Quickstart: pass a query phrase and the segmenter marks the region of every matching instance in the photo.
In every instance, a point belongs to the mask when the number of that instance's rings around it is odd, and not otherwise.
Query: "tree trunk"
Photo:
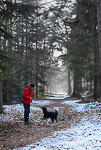
[[[2,103],[2,81],[0,81],[0,106],[1,108],[3,104]]]
[[[98,76],[97,74],[98,70],[98,61],[97,63],[98,59],[97,61],[98,52],[98,48],[96,46],[96,41],[95,43],[96,37],[93,42],[94,44],[94,74],[95,72],[94,77],[94,91],[93,95],[95,100],[97,100],[97,90]]]
[[[94,51],[94,94],[93,92],[94,96],[94,99],[97,100],[97,94],[98,92],[97,93],[98,83],[98,73],[97,75],[98,70],[98,66],[99,62],[98,64],[99,51],[96,40],[97,39],[97,35],[96,31],[97,33],[96,28],[97,26],[96,19],[94,23],[92,30],[93,28],[93,33],[92,31],[93,35],[93,39]],[[97,15],[97,11],[95,11],[95,19]]]
[[[72,93],[71,92],[71,87],[70,74],[69,63],[67,63],[66,68],[67,66],[68,74],[68,94]],[[69,36],[68,32],[69,34],[67,27],[65,26],[67,38],[67,47],[68,49],[68,41]],[[67,54],[68,54],[68,50],[67,49]]]
[[[99,63],[100,67],[100,71],[101,71],[101,0],[97,0],[97,11],[98,25],[98,31],[99,45],[99,59],[100,65]],[[99,86],[99,90],[98,88],[99,92],[99,96],[101,97],[101,74],[100,72],[99,78],[99,83],[98,81]]]
[[[26,62],[25,75],[25,85],[27,88],[28,84],[28,79],[27,75],[28,65],[28,60],[27,56],[28,58],[28,54],[27,41],[28,43],[27,34],[27,18],[26,21],[26,58],[25,56]]]
[[[92,79],[90,82],[90,93],[92,93]]]
[[[72,93],[71,92],[71,87],[70,74],[70,70],[68,66],[68,94]]]
[[[98,32],[99,40],[99,44],[100,58],[100,71],[101,69],[101,0],[97,0],[97,11],[98,25]]]

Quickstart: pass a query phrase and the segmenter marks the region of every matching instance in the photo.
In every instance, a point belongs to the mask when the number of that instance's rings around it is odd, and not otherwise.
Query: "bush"
[[[0,114],[4,113],[4,108],[2,107],[0,107]]]

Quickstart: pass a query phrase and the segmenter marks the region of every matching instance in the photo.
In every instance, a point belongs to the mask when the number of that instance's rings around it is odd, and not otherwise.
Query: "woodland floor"
[[[63,100],[53,100],[53,99],[51,100],[55,102],[54,103],[47,105],[44,106],[51,109],[49,110],[53,110],[53,107],[58,107],[59,111],[58,116],[58,122],[53,125],[52,125],[51,121],[47,120],[48,121],[43,121],[43,112],[41,111],[35,111],[31,112],[34,114],[30,117],[29,116],[31,124],[27,125],[24,125],[24,122],[23,117],[20,116],[18,112],[17,116],[17,119],[12,122],[0,122],[0,150],[4,150],[15,149],[19,147],[23,147],[30,144],[35,143],[38,141],[40,141],[41,138],[50,136],[51,135],[56,131],[64,130],[71,127],[72,123],[74,125],[77,123],[79,123],[85,114],[88,115],[88,113],[78,112],[77,111],[72,109],[73,106],[61,104],[62,101],[65,101]],[[42,106],[40,105],[35,106],[41,109]],[[89,115],[91,115],[90,113]]]

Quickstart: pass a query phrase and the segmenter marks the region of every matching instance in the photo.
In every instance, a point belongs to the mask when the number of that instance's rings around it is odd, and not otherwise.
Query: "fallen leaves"
[[[72,124],[76,125],[76,124],[80,122],[83,116],[87,115],[89,121],[89,117],[91,117],[91,113],[93,114],[93,112],[90,113],[77,112],[77,111],[72,109],[72,106],[65,105],[58,102],[51,104],[49,104],[45,107],[49,108],[49,111],[53,110],[53,107],[58,107],[59,111],[58,116],[58,122],[53,125],[52,124],[50,120],[45,121],[45,119],[43,122],[43,112],[38,110],[37,111],[31,110],[30,117],[29,117],[31,124],[27,125],[24,125],[23,112],[24,114],[23,107],[22,108],[22,109],[18,111],[17,108],[14,112],[14,107],[11,108],[9,115],[9,121],[5,120],[1,122],[0,123],[0,149],[4,150],[15,149],[19,147],[23,147],[30,144],[31,144],[41,140],[39,139],[52,135],[55,131],[59,131],[64,130],[71,127]],[[36,106],[40,108],[41,111],[41,105]],[[34,104],[33,106],[35,106]],[[7,115],[7,112],[6,113]],[[5,119],[5,116],[4,117]]]

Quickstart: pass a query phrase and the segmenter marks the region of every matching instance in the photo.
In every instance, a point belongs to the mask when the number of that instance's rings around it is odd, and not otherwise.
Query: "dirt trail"
[[[47,122],[42,120],[43,116],[43,115],[42,111],[32,111],[33,115],[30,119],[31,124],[27,125],[24,125],[24,122],[22,117],[17,114],[18,116],[16,120],[12,122],[15,122],[14,123],[10,122],[0,122],[0,150],[5,150],[14,149],[19,147],[23,147],[30,144],[34,143],[40,140],[41,138],[46,137],[51,135],[56,131],[64,130],[71,127],[72,123],[73,124],[79,123],[82,118],[85,114],[72,109],[72,106],[64,105],[65,104],[60,104],[62,100],[51,100],[55,102],[55,103],[49,105],[45,105],[45,107],[50,108],[50,110],[53,110],[53,107],[58,107],[59,109],[58,119],[58,123],[57,124],[55,123],[52,127],[51,121],[48,120]],[[43,106],[38,105],[36,106],[41,108]]]

